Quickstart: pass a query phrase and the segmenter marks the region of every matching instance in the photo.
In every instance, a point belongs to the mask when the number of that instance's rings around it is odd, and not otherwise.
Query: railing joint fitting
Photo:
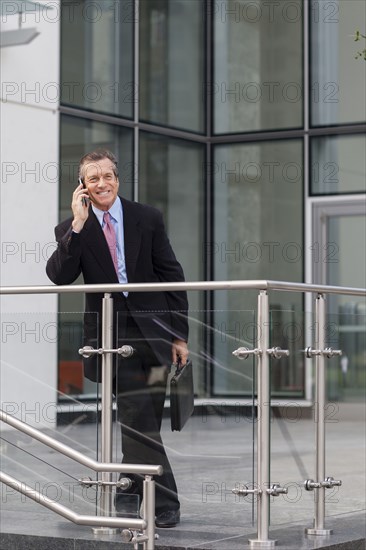
[[[91,346],[85,346],[78,350],[79,355],[83,356],[84,358],[88,358],[95,354],[102,355],[109,353],[118,354],[124,358],[128,358],[132,356],[135,351],[133,347],[128,345],[124,345],[121,347],[116,349],[100,348],[96,349]]]
[[[231,492],[236,495],[242,496],[246,496],[250,494],[255,494],[260,495],[262,494],[262,490],[257,488],[250,489],[247,485],[242,485],[239,487],[234,488]]]
[[[314,489],[318,489],[322,488],[322,486],[321,482],[316,482],[312,479],[309,479],[304,482],[304,484],[305,490],[309,491],[313,491]]]
[[[329,358],[331,358],[335,356],[341,356],[342,354],[342,350],[334,350],[334,349],[330,347],[323,349],[314,349],[311,347],[307,347],[304,351],[306,358],[311,358],[315,356],[321,356]]]
[[[342,484],[342,480],[336,480],[332,477],[326,477],[322,484],[323,487],[329,489],[334,487],[335,486],[341,486]]]
[[[283,357],[288,357],[290,354],[289,350],[285,349],[281,349],[279,346],[268,349],[267,350],[267,354],[274,358],[279,359],[280,359]]]
[[[238,358],[238,359],[243,360],[247,359],[250,355],[258,356],[262,354],[262,350],[258,348],[252,349],[252,350],[245,347],[239,347],[239,348],[233,351],[232,354],[233,355]]]
[[[276,497],[280,495],[281,494],[286,494],[288,493],[288,489],[284,487],[282,487],[278,484],[275,483],[270,486],[270,488],[266,489],[266,493],[271,496]]]

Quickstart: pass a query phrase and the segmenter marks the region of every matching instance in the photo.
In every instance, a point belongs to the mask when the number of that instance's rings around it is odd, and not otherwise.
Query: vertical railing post
[[[154,550],[155,546],[155,482],[151,476],[146,475],[143,484],[143,517],[147,522],[147,528],[143,532],[145,536],[147,536],[148,540],[144,542],[143,550]]]
[[[267,351],[269,347],[269,303],[267,291],[261,291],[258,296],[258,349],[263,351],[257,357],[257,412],[258,416],[257,421],[257,488],[258,492],[257,497],[257,539],[250,539],[249,543],[252,548],[273,548],[277,541],[268,539],[269,531],[269,511],[270,495],[267,491],[270,486],[270,415],[271,411],[270,402],[270,360]]]
[[[315,466],[316,474],[316,481],[320,484],[325,478],[325,418],[326,396],[326,381],[325,358],[324,353],[316,354],[315,367],[315,399],[314,416],[316,428],[316,462]],[[327,535],[332,533],[332,529],[324,529],[325,513],[325,487],[321,485],[314,491],[315,507],[314,527],[305,529],[307,534],[320,535]],[[315,308],[316,320],[316,347],[320,350],[324,350],[326,345],[325,338],[326,317],[325,298],[323,294],[318,294]]]
[[[113,406],[112,395],[113,373],[113,354],[110,352],[104,352],[102,356],[102,392],[101,415],[101,461],[105,463],[112,463],[112,410]],[[113,299],[110,293],[105,293],[102,303],[102,346],[103,350],[112,350],[113,346]],[[101,485],[101,491],[98,508],[99,515],[104,516],[112,516],[112,485]],[[101,534],[105,533],[110,534],[116,533],[118,530],[107,528],[95,528],[93,532]],[[108,472],[102,472],[102,481],[107,482],[112,481],[112,474]]]

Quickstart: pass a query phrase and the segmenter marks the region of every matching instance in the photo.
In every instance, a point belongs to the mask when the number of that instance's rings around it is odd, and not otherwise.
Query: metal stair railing
[[[155,542],[155,483],[152,476],[160,476],[163,472],[162,466],[158,465],[130,464],[125,463],[122,467],[126,473],[144,475],[143,490],[143,519],[112,517],[105,515],[92,516],[76,514],[68,508],[50,499],[41,493],[1,471],[0,476],[0,481],[20,493],[76,524],[95,527],[97,532],[104,528],[110,529],[127,528],[123,536],[137,544],[142,543],[144,550],[153,550]],[[19,431],[25,434],[96,472],[102,472],[119,473],[121,469],[121,464],[100,462],[88,457],[72,448],[40,431],[0,409],[0,420]],[[141,529],[142,535],[136,531]]]
[[[0,474],[0,481],[25,496],[44,506],[73,523],[80,525],[94,526],[98,527],[119,528],[146,529],[147,523],[144,519],[140,519],[99,516],[81,515],[74,512],[68,508],[52,500],[38,491],[30,487],[24,483],[1,471]]]
[[[93,285],[0,287],[0,295],[25,294],[45,294],[85,292],[92,293],[104,293],[102,323],[102,348],[98,350],[84,349],[79,350],[80,354],[91,353],[102,353],[102,374],[103,378],[102,403],[102,463],[97,468],[105,473],[115,471],[121,465],[111,464],[112,423],[111,418],[112,380],[111,375],[112,353],[124,354],[121,349],[116,350],[112,349],[112,332],[113,300],[110,293],[117,292],[154,292],[188,290],[214,290],[255,289],[259,290],[258,301],[258,336],[257,347],[252,350],[240,348],[232,353],[240,359],[245,359],[250,355],[254,355],[256,360],[258,384],[258,408],[261,412],[257,425],[257,482],[255,488],[235,488],[233,492],[243,495],[252,494],[257,496],[257,538],[249,540],[251,548],[273,548],[277,541],[269,538],[269,510],[271,497],[288,492],[278,484],[270,484],[270,415],[271,409],[269,356],[280,358],[288,354],[288,350],[282,350],[278,347],[269,348],[269,291],[284,291],[316,294],[316,320],[315,350],[311,347],[303,350],[306,358],[315,358],[316,379],[315,383],[317,420],[316,425],[316,455],[315,459],[316,481],[309,479],[304,482],[306,490],[311,491],[316,489],[318,493],[315,501],[314,526],[305,530],[308,535],[328,536],[332,531],[325,528],[325,490],[341,484],[341,480],[335,480],[331,477],[325,477],[325,420],[324,415],[326,399],[325,368],[325,359],[342,354],[341,350],[334,350],[326,346],[325,337],[325,295],[330,294],[366,296],[366,289],[279,281],[254,280],[256,281],[206,281],[175,283],[154,283]],[[148,499],[151,505],[147,515],[145,503],[143,520],[133,520],[140,523],[145,532],[139,537],[135,536],[132,540],[136,549],[140,540],[146,550],[153,549],[155,540],[153,503],[155,502],[155,492],[150,490]],[[111,512],[111,489],[108,476],[104,479],[103,508],[99,511],[106,516]],[[12,483],[13,488],[36,500],[33,490],[26,488],[8,476],[2,474],[1,481],[8,484]],[[99,524],[108,526],[117,525],[125,525],[126,520],[98,516]],[[38,499],[40,503],[63,515],[65,510],[51,501]],[[85,521],[85,517],[68,512],[66,517],[72,521]],[[146,481],[149,488],[154,483],[151,478]],[[135,472],[136,465],[131,465],[130,473]],[[159,468],[159,466],[150,466],[147,468]],[[21,422],[12,418],[11,422]],[[42,434],[42,438],[48,437]],[[94,518],[88,518],[94,522]]]

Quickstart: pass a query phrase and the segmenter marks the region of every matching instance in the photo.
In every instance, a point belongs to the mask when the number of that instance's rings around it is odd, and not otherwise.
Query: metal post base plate
[[[309,535],[328,536],[332,534],[334,530],[330,529],[324,529],[310,528],[306,528],[305,531],[306,534]]]
[[[98,527],[96,528],[92,528],[92,530],[93,534],[97,536],[102,535],[110,535],[110,536],[119,534],[120,533],[120,529],[114,528],[102,527]]]
[[[277,543],[277,540],[266,540],[254,539],[250,539],[248,540],[250,548],[259,549],[269,549],[274,548]]]

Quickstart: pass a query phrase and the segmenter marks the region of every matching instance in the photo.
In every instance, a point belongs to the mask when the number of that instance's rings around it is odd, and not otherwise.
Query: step
[[[27,513],[23,521],[15,512],[1,514],[0,550],[65,550],[109,550],[132,549],[134,545],[123,543],[119,534],[108,536],[95,536],[89,527],[80,527],[53,516],[47,510],[38,512]],[[295,524],[281,525],[270,529],[270,539],[277,540],[277,548],[285,550],[309,550],[323,548],[330,550],[365,550],[365,517],[363,511],[326,518],[326,529],[333,529],[334,533],[327,537],[321,536],[305,536],[303,525]],[[181,525],[173,529],[158,529],[159,538],[156,542],[156,550],[238,550],[249,548],[248,538],[256,538],[255,532],[248,529],[234,529],[217,525],[211,526],[197,524],[183,519]]]

